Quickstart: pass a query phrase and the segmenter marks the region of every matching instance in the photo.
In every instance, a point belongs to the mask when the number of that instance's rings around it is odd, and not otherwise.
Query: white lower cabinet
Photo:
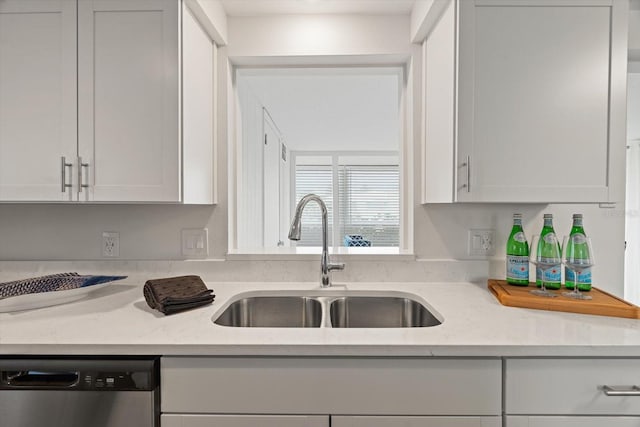
[[[202,415],[180,414],[164,414],[161,418],[161,423],[162,427],[329,427],[329,416],[280,416],[258,415]]]
[[[343,427],[500,427],[502,422],[502,361],[498,358],[420,358],[330,357],[162,357],[161,364],[162,427],[265,427],[318,427],[322,426]]]
[[[622,358],[524,358],[520,359],[505,359],[505,427],[640,427],[640,376],[640,359]]]
[[[388,358],[366,357],[163,357],[161,363],[162,427],[490,427],[640,427],[640,358]]]
[[[331,416],[331,427],[501,427],[502,423],[502,418],[498,416],[492,417],[440,417],[436,416],[406,417],[396,416],[392,417],[380,416]]]
[[[507,415],[596,415],[601,416],[624,415],[640,416],[640,392],[631,390],[632,386],[640,386],[640,359],[588,358],[554,358],[528,359],[506,359],[505,380],[505,411]],[[604,387],[611,387],[617,390],[627,390],[626,395],[619,395],[614,391],[607,394]]]
[[[507,416],[506,419],[505,427],[636,427],[640,426],[640,417],[600,417],[578,416]]]

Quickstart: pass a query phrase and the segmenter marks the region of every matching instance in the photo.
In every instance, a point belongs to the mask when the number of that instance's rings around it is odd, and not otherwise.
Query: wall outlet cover
[[[102,257],[119,257],[119,232],[102,232]]]
[[[468,235],[468,254],[471,256],[482,256],[487,257],[495,254],[494,235],[494,229],[470,229]]]

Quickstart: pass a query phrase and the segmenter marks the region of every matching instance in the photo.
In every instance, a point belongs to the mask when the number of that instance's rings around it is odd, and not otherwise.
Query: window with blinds
[[[400,218],[399,175],[399,166],[380,166],[344,165],[339,167],[340,227],[342,235],[357,235],[370,242],[371,246],[384,247],[399,247]]]
[[[332,245],[333,225],[333,172],[331,166],[319,165],[296,165],[295,184],[296,204],[301,198],[310,193],[320,196],[327,206],[328,216],[328,229],[329,245]],[[310,202],[305,208],[303,212],[301,226],[301,239],[297,242],[297,246],[322,246],[321,209],[316,202]],[[293,219],[293,210],[291,216]]]
[[[297,165],[295,172],[295,186],[296,202],[309,193],[317,194],[325,201],[328,211],[328,221],[329,245],[334,238],[338,246],[345,246],[345,236],[359,236],[371,246],[382,247],[399,247],[400,219],[399,171],[398,165],[341,165],[337,166],[338,184],[334,192],[333,179],[333,167],[328,165]],[[322,242],[320,208],[311,202],[304,210],[302,222],[302,237],[297,246],[320,246]],[[336,208],[340,215],[337,219],[338,233],[333,234],[333,213]]]

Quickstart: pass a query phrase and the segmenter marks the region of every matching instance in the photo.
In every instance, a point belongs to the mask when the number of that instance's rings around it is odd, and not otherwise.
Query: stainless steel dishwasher
[[[44,359],[28,358],[0,359],[0,425],[10,427],[159,427],[159,366],[156,358],[120,359],[82,359],[68,358]]]

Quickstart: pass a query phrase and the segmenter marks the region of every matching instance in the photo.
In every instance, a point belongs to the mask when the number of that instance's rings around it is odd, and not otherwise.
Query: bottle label
[[[555,235],[556,234],[551,232],[544,235],[543,239],[545,243],[550,244],[557,244],[557,240]]]
[[[572,239],[573,244],[585,244],[586,240],[586,236],[585,235],[580,233],[576,233],[571,236],[571,241]]]
[[[578,276],[578,281],[581,285],[586,284],[591,284],[592,280],[591,267],[583,269]],[[576,275],[574,271],[567,268],[565,268],[565,282],[573,285],[576,281],[575,279]]]
[[[544,272],[544,277],[545,285],[559,285],[561,282],[561,264],[557,264],[547,268]],[[536,273],[537,283],[540,283],[543,277],[543,269],[540,267],[536,267]]]
[[[529,281],[529,261],[527,256],[506,255],[506,259],[507,267],[506,275],[507,279],[524,280]]]
[[[526,242],[526,238],[524,232],[517,232],[513,237],[514,240],[521,243],[525,243]]]

